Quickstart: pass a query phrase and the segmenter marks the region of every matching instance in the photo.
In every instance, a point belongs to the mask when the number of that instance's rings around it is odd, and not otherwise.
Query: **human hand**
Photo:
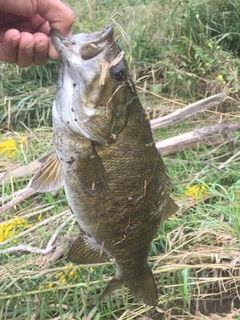
[[[59,58],[59,56],[51,42],[49,35],[50,28],[55,28],[65,35],[69,37],[74,19],[74,15],[72,11],[59,0],[26,0],[22,1],[10,0],[0,0],[0,60],[12,64],[16,63],[19,67],[27,67],[32,64],[41,65],[47,62],[49,57],[54,60]]]

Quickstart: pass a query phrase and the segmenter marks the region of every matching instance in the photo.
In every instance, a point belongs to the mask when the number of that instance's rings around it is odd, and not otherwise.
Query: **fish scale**
[[[55,189],[63,184],[68,202],[82,231],[69,250],[68,257],[71,262],[82,264],[106,261],[109,257],[114,259],[116,266],[116,274],[102,294],[101,299],[122,285],[126,285],[134,297],[149,305],[157,305],[157,291],[152,272],[147,262],[150,245],[162,221],[176,212],[177,206],[170,196],[171,184],[161,157],[156,148],[149,123],[132,82],[124,55],[113,36],[113,29],[108,24],[102,31],[91,34],[76,34],[69,40],[55,30],[51,30],[51,38],[64,63],[60,67],[56,98],[53,107],[53,140],[55,148],[45,159],[44,167],[30,182],[30,187],[36,190],[50,191],[54,189],[54,183],[45,178],[54,176],[53,170],[59,173]],[[48,158],[51,165],[48,167]]]

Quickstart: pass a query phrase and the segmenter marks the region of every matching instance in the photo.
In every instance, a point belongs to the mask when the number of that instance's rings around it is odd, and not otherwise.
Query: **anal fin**
[[[68,259],[72,262],[78,264],[88,264],[105,262],[106,261],[108,257],[106,253],[105,252],[101,252],[101,248],[99,245],[99,248],[94,248],[87,243],[80,235],[74,242],[70,249],[68,253]]]

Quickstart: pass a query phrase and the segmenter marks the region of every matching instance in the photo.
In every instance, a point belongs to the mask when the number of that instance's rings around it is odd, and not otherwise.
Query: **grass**
[[[34,252],[18,251],[0,256],[0,319],[43,319],[95,319],[218,319],[240,319],[239,290],[240,272],[239,249],[240,209],[239,205],[240,187],[240,175],[238,159],[233,159],[226,167],[218,168],[239,151],[239,133],[234,143],[207,148],[200,144],[195,148],[168,155],[164,158],[173,184],[173,195],[180,208],[178,212],[163,223],[151,246],[149,258],[158,286],[159,301],[156,309],[145,306],[133,300],[127,289],[123,288],[115,292],[103,302],[99,303],[100,294],[115,272],[114,264],[110,261],[99,265],[77,266],[70,264],[66,257],[68,243],[78,234],[78,228],[70,214],[63,190],[54,193],[36,194],[0,215],[0,237],[4,226],[4,240],[0,244],[0,250],[22,245],[45,250],[56,230],[60,227],[54,253],[66,243],[62,257],[51,262],[52,252],[41,254]],[[230,98],[210,110],[169,127],[161,129],[154,133],[155,139],[162,139],[218,122],[226,123],[239,122],[239,49],[236,45],[239,41],[239,24],[240,6],[238,0],[227,0],[199,1],[193,0],[169,2],[140,0],[118,2],[109,0],[96,1],[88,0],[80,3],[75,0],[70,0],[69,4],[76,14],[75,32],[100,30],[115,12],[121,13],[125,7],[129,7],[123,15],[114,18],[126,32],[125,38],[115,27],[120,44],[124,48],[133,76],[138,86],[146,90],[139,90],[140,97],[151,118],[167,114],[189,103],[225,90]],[[12,158],[0,148],[0,166],[2,171],[32,162],[52,147],[51,109],[56,87],[58,63],[50,62],[44,66],[24,69],[0,63],[0,120],[1,124],[0,143],[13,138],[16,142],[16,149]],[[29,180],[28,176],[20,179],[13,179],[8,183],[1,183],[2,196],[7,196],[26,187]],[[15,216],[22,219],[20,223]]]

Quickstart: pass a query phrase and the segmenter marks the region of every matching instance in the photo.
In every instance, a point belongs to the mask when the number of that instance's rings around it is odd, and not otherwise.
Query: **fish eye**
[[[123,81],[124,75],[124,71],[122,67],[118,65],[114,66],[111,70],[111,75],[114,80],[119,81],[117,82]]]

